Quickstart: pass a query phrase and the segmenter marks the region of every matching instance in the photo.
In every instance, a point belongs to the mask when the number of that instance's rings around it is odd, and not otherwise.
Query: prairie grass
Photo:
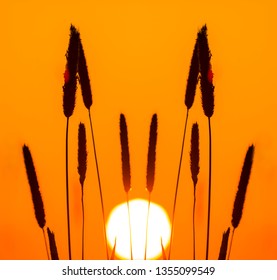
[[[218,260],[225,260],[227,255],[228,245],[229,235],[230,231],[230,227],[229,227],[226,232],[223,233],[221,245],[219,255]]]
[[[28,146],[24,144],[22,150],[23,148],[23,154],[26,172],[31,192],[34,209],[36,219],[39,226],[42,230],[46,249],[48,259],[50,259],[47,244],[44,227],[45,228],[46,223],[44,207],[42,198],[38,181],[35,168],[30,150]]]
[[[47,230],[49,242],[50,251],[51,255],[51,259],[54,260],[59,260],[58,252],[56,244],[55,237],[54,233],[47,227]]]
[[[84,251],[85,247],[84,243],[85,225],[85,221],[84,200],[84,182],[86,177],[87,163],[87,158],[86,137],[86,132],[85,125],[82,123],[79,124],[78,135],[78,167],[79,179],[81,186],[81,193],[82,199],[81,197],[82,203],[82,260],[84,260]]]
[[[247,189],[250,177],[253,162],[254,150],[254,145],[250,145],[248,149],[245,158],[244,163],[242,169],[237,191],[234,203],[232,217],[232,221],[231,221],[233,228],[232,233],[229,250],[228,255],[228,260],[229,258],[231,253],[232,245],[235,229],[239,226],[242,216],[244,205]]]
[[[209,136],[209,166],[208,199],[208,215],[207,230],[206,253],[206,260],[208,260],[209,256],[210,227],[210,219],[212,191],[212,141],[211,122],[211,118],[214,112],[214,87],[212,79],[213,75],[211,68],[210,57],[211,59],[211,54],[208,43],[207,32],[207,28],[205,24],[198,33],[198,50],[200,73],[200,85],[202,96],[202,105],[205,116],[208,118]]]
[[[68,236],[68,249],[69,259],[72,260],[71,249],[70,226],[70,216],[69,197],[69,193],[68,170],[68,143],[69,123],[69,119],[72,115],[74,111],[77,86],[77,69],[79,50],[79,33],[75,27],[71,24],[70,31],[70,37],[69,44],[66,56],[67,61],[66,65],[66,69],[64,75],[64,80],[63,93],[64,91],[63,100],[63,108],[64,114],[67,119],[66,126],[66,152],[65,150],[66,156],[66,194],[67,214]]]
[[[149,144],[148,149],[147,171],[146,182],[146,188],[148,192],[148,208],[147,215],[146,228],[145,249],[145,253],[144,258],[146,261],[147,257],[147,248],[148,236],[148,232],[149,214],[150,210],[151,194],[153,190],[155,175],[156,154],[157,134],[158,125],[157,114],[154,114],[152,117],[150,128]]]
[[[81,87],[81,91],[84,105],[88,111],[88,114],[90,125],[94,155],[94,157],[96,168],[98,184],[101,204],[101,208],[103,220],[103,230],[105,241],[107,259],[109,259],[109,255],[107,238],[106,233],[106,223],[104,203],[102,189],[100,174],[97,155],[96,143],[94,135],[93,127],[92,123],[91,110],[90,110],[93,103],[91,86],[90,81],[84,49],[83,50],[83,45],[81,40],[79,37],[79,51],[78,70],[79,80]]]
[[[128,137],[128,133],[126,121],[124,114],[120,114],[120,133],[121,153],[122,169],[123,181],[124,189],[126,193],[126,197],[128,212],[129,231],[130,237],[130,254],[131,260],[133,259],[132,244],[132,234],[131,225],[130,214],[129,199],[129,195],[128,195],[131,188],[131,178],[130,157],[129,150]]]
[[[214,111],[214,96],[213,73],[211,67],[211,53],[209,48],[206,25],[204,25],[197,34],[197,38],[194,47],[188,76],[185,96],[186,116],[176,183],[174,196],[171,229],[168,254],[162,239],[160,240],[161,250],[163,260],[170,260],[174,231],[175,212],[178,195],[179,180],[185,144],[185,140],[189,114],[194,102],[197,85],[199,78],[202,98],[202,105],[204,114],[208,119],[209,136],[208,199],[207,232],[205,258],[209,260],[209,247],[211,227],[210,219],[212,194],[212,142],[211,121]],[[99,189],[103,222],[103,235],[105,240],[107,261],[116,259],[117,237],[115,238],[110,258],[108,248],[104,202],[97,157],[97,151],[95,142],[90,109],[93,103],[89,74],[84,50],[79,31],[71,24],[68,49],[66,55],[67,62],[64,75],[63,98],[63,111],[66,118],[66,141],[65,145],[66,153],[66,194],[68,258],[72,260],[70,230],[69,179],[68,181],[69,120],[74,111],[77,88],[77,81],[79,81],[84,105],[88,112],[98,184]],[[31,192],[36,220],[43,233],[48,259],[50,259],[49,250],[52,258],[58,261],[59,257],[54,233],[47,226],[48,245],[46,239],[46,222],[44,208],[33,160],[29,148],[24,144],[23,155],[27,176]],[[247,188],[251,172],[254,152],[254,145],[250,145],[247,151],[242,169],[237,193],[235,198],[231,222],[233,230],[229,245],[230,226],[223,234],[218,259],[222,260],[229,259],[235,230],[239,225],[242,217]],[[146,178],[146,189],[148,193],[148,205],[146,223],[144,259],[147,260],[148,230],[151,196],[154,187],[156,167],[156,154],[158,127],[158,114],[153,114],[150,127],[147,159]],[[131,217],[129,203],[129,195],[131,188],[131,173],[129,143],[126,119],[124,114],[120,114],[120,123],[119,123],[121,150],[122,176],[128,211],[130,241],[130,259],[133,260]],[[199,143],[199,127],[196,121],[192,126],[191,134],[190,165],[191,176],[193,184],[193,207],[192,211],[193,259],[196,260],[196,219],[195,215],[196,207],[196,190],[200,168],[199,163],[200,154]],[[82,213],[82,260],[85,260],[85,222],[84,185],[87,169],[87,148],[86,129],[84,123],[80,123],[78,131],[78,171],[82,197],[81,201]]]
[[[196,187],[198,179],[199,169],[200,171],[199,162],[199,131],[198,124],[194,123],[192,127],[191,138],[191,146],[190,159],[190,163],[191,175],[194,187],[193,211],[193,259],[195,260],[195,254],[196,248],[195,250],[196,245],[195,234],[195,216],[196,196]]]
[[[198,49],[198,45],[197,40],[196,40],[192,55],[189,73],[187,81],[187,84],[185,98],[185,104],[187,108],[186,117],[183,135],[180,157],[176,183],[174,200],[173,207],[172,219],[171,228],[171,233],[169,246],[168,259],[170,259],[172,242],[173,238],[174,228],[175,213],[178,193],[179,182],[182,163],[182,158],[183,158],[185,139],[188,119],[189,117],[189,111],[192,106],[194,102],[196,89],[198,81],[199,76],[199,72]]]

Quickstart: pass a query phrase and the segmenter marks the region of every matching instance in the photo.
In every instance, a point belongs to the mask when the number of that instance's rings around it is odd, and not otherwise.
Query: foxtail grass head
[[[33,203],[36,219],[40,228],[44,228],[46,222],[45,218],[45,214],[43,202],[41,195],[39,186],[35,169],[33,161],[30,150],[29,150],[28,146],[24,145],[23,148],[23,152],[25,167],[29,184],[31,192]]]
[[[198,124],[196,123],[194,123],[192,127],[191,138],[191,145],[190,158],[190,162],[191,174],[194,185],[194,189],[195,188],[198,180],[198,176],[200,168],[199,165],[199,131]]]
[[[86,134],[85,125],[82,123],[79,124],[78,135],[78,168],[79,180],[82,188],[86,177],[87,163],[87,157],[86,138]]]
[[[72,25],[71,24],[70,31],[70,38],[68,48],[66,55],[66,60],[67,60],[65,73],[64,74],[64,80],[63,93],[64,91],[63,100],[63,107],[64,115],[68,118],[72,115],[74,110],[75,104],[75,99],[77,87],[77,70],[79,51],[79,33],[76,28]]]
[[[129,149],[128,140],[128,134],[126,121],[125,117],[122,113],[120,116],[120,131],[121,151],[122,168],[123,180],[124,188],[127,194],[131,188],[131,180],[130,161]]]
[[[80,38],[79,47],[79,53],[78,70],[79,78],[83,100],[85,107],[89,110],[92,104],[92,94],[89,76],[87,66],[87,64],[81,39]]]
[[[228,247],[228,243],[230,231],[230,228],[228,228],[226,232],[223,233],[221,246],[220,249],[218,260],[226,260],[227,253]]]
[[[155,173],[156,150],[157,136],[157,128],[158,124],[157,119],[157,114],[154,114],[152,118],[150,129],[149,145],[148,149],[148,153],[147,172],[147,183],[146,187],[150,194],[152,192],[154,183]]]
[[[54,260],[59,260],[58,252],[56,244],[55,237],[54,233],[47,227],[47,230],[49,242],[50,251],[51,255],[51,259]]]
[[[254,145],[251,145],[248,149],[245,158],[241,173],[239,184],[234,203],[232,217],[232,227],[233,225],[234,229],[237,228],[241,220],[242,215],[244,206],[244,204],[247,188],[249,181],[252,167],[254,152]]]
[[[214,110],[214,95],[213,74],[210,60],[211,58],[211,54],[208,43],[207,32],[207,27],[205,24],[198,33],[198,55],[200,71],[200,86],[202,94],[202,105],[205,115],[209,118],[213,116]]]
[[[186,104],[188,111],[192,106],[194,101],[196,89],[198,81],[199,71],[198,51],[198,43],[196,39],[192,57],[191,62],[188,79],[187,80],[187,85],[185,97],[185,106]]]

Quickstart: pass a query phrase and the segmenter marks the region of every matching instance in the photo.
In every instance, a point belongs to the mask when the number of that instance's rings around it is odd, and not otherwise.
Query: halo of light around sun
[[[109,246],[113,249],[116,238],[116,250],[115,252],[118,258],[123,259],[130,259],[130,236],[128,212],[127,203],[125,202],[116,206],[111,212],[107,221],[107,235]],[[160,257],[162,253],[161,240],[165,249],[168,244],[170,237],[170,232],[171,226],[168,215],[163,207],[155,203],[151,202],[150,207],[148,229],[147,254],[147,259],[156,259]],[[146,226],[148,206],[148,201],[143,199],[135,199],[129,201],[131,226],[133,259],[144,259],[146,232]]]

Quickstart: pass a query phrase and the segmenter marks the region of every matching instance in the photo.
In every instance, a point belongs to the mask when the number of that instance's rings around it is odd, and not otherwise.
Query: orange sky
[[[46,212],[47,224],[55,233],[61,258],[67,259],[65,191],[65,119],[62,109],[62,91],[65,56],[68,44],[70,23],[74,24],[80,31],[87,60],[93,92],[92,112],[106,214],[125,199],[122,183],[119,130],[119,115],[124,112],[128,125],[133,189],[130,198],[147,198],[145,187],[146,166],[149,130],[152,114],[157,113],[159,122],[158,133],[156,178],[152,197],[154,202],[161,204],[171,216],[186,108],[184,104],[184,95],[190,60],[197,32],[206,22],[212,56],[215,90],[215,112],[212,118],[213,142],[213,194],[211,224],[211,241],[210,258],[217,259],[222,233],[230,225],[233,203],[244,158],[248,146],[253,143],[256,147],[252,172],[242,221],[235,235],[232,252],[232,259],[277,259],[277,192],[276,161],[277,155],[276,110],[277,106],[276,85],[277,46],[275,37],[276,29],[275,1],[236,0],[227,4],[221,1],[145,1],[107,1],[47,1],[47,5],[31,0],[22,1],[16,0],[5,3],[1,11],[1,52],[0,169],[0,259],[45,259],[46,255],[41,231],[36,223],[21,150],[24,142],[30,147],[36,167]],[[197,120],[200,127],[200,171],[198,188],[197,224],[198,258],[205,258],[206,213],[208,170],[208,137],[207,120],[203,115],[199,88],[190,116],[176,212],[176,230],[171,258],[190,259],[192,255],[191,213],[192,201],[192,184],[189,171],[189,143],[191,124]],[[80,258],[80,227],[81,223],[80,192],[77,170],[77,131],[79,122],[83,121],[88,126],[88,118],[78,89],[76,106],[70,125],[70,177],[73,252],[73,257]],[[89,145],[88,173],[86,194],[88,222],[87,237],[87,259],[105,259],[105,254],[98,188],[92,149]]]

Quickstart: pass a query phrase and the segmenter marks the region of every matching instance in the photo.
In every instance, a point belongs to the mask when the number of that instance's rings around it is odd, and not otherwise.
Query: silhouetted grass
[[[66,56],[67,61],[65,75],[63,90],[64,93],[63,98],[63,108],[64,114],[67,118],[66,131],[66,194],[67,214],[68,236],[68,247],[69,259],[71,260],[71,249],[70,226],[69,196],[68,175],[68,141],[69,119],[73,113],[75,105],[75,100],[77,85],[77,70],[79,47],[79,33],[75,27],[71,24],[70,31],[70,37],[69,44]]]
[[[131,227],[130,214],[129,199],[128,195],[131,188],[131,180],[130,159],[129,151],[128,138],[128,133],[126,121],[124,114],[120,114],[120,132],[121,152],[122,170],[124,189],[126,193],[126,197],[128,212],[129,227],[130,237],[130,252],[131,260],[133,259],[132,246],[132,234]]]
[[[115,259],[116,245],[116,237],[114,243],[114,244],[111,255],[110,260],[114,260]]]
[[[195,239],[195,215],[196,195],[196,187],[198,179],[198,174],[200,169],[199,164],[199,131],[198,124],[194,123],[192,127],[191,138],[191,143],[190,162],[190,166],[192,179],[194,186],[194,193],[193,214],[193,258],[195,261],[195,248],[196,244]]]
[[[209,171],[208,194],[208,212],[206,250],[206,259],[209,259],[210,221],[212,190],[212,144],[211,121],[214,111],[214,95],[213,74],[211,66],[211,54],[208,43],[207,32],[207,27],[205,24],[198,33],[191,60],[185,97],[185,103],[187,110],[181,152],[174,198],[171,231],[168,253],[168,257],[161,237],[161,246],[162,255],[164,260],[170,259],[174,225],[174,221],[179,182],[189,111],[193,106],[197,84],[200,76],[200,87],[202,95],[202,106],[205,115],[208,119],[209,133]],[[86,59],[80,35],[76,28],[71,24],[68,49],[66,55],[66,69],[64,74],[63,99],[63,111],[67,120],[66,129],[66,192],[67,214],[68,248],[69,259],[72,259],[71,251],[69,197],[68,166],[68,145],[69,119],[74,111],[77,86],[77,76],[78,74],[84,105],[88,111],[99,188],[103,221],[103,226],[106,248],[107,260],[114,260],[116,251],[116,238],[109,258],[104,207],[101,182],[90,110],[93,103],[92,98],[92,93]],[[228,252],[228,246],[230,227],[223,233],[220,251],[218,259],[222,260],[230,257],[234,233],[241,221],[246,193],[252,167],[254,151],[254,145],[250,145],[246,154],[241,174],[232,214],[232,225],[233,229]],[[32,197],[36,219],[43,232],[48,259],[50,259],[45,234],[45,226],[46,222],[44,208],[34,165],[29,148],[24,144],[23,153],[25,166]],[[148,206],[146,222],[146,234],[144,259],[147,260],[148,231],[151,195],[153,189],[155,177],[156,153],[158,123],[157,114],[154,114],[151,120],[147,161],[146,188],[148,192]],[[131,176],[130,159],[127,124],[124,114],[120,114],[120,135],[122,170],[123,183],[127,201],[130,237],[130,255],[133,260],[132,243],[132,236],[129,201],[128,195],[131,189]],[[196,189],[200,167],[199,162],[199,126],[195,122],[192,127],[191,136],[190,167],[194,190],[193,215],[193,259],[196,259],[196,234],[195,225]],[[78,133],[78,171],[82,194],[82,261],[84,258],[85,244],[84,240],[85,232],[84,198],[84,182],[86,178],[87,164],[86,131],[84,123],[80,123]],[[47,227],[51,259],[59,259],[54,233]]]
[[[208,118],[209,134],[209,177],[208,200],[208,214],[207,231],[206,254],[206,259],[208,259],[209,253],[209,246],[210,224],[211,200],[212,194],[212,141],[211,122],[210,120],[214,112],[214,88],[212,80],[213,75],[212,73],[210,60],[211,54],[208,44],[207,33],[207,28],[205,24],[198,33],[198,41],[200,74],[200,85],[202,96],[202,106],[205,114]]]
[[[250,145],[248,149],[245,158],[241,173],[240,179],[236,196],[234,203],[232,217],[232,223],[233,229],[232,234],[229,251],[228,254],[228,259],[229,259],[232,247],[232,243],[234,235],[235,229],[238,227],[242,217],[243,210],[244,204],[247,188],[249,181],[253,162],[254,150],[254,145]]]
[[[79,180],[81,185],[82,199],[81,197],[82,205],[82,260],[84,260],[84,248],[85,248],[84,244],[85,224],[84,203],[84,182],[86,177],[87,163],[87,159],[86,138],[86,132],[85,125],[82,123],[79,124],[78,135],[78,166]]]
[[[47,227],[47,230],[49,242],[51,257],[52,260],[59,260],[58,252],[56,244],[55,237],[54,233]]]
[[[146,224],[146,233],[145,250],[145,254],[144,258],[146,261],[147,253],[148,232],[148,225],[150,208],[151,194],[153,190],[155,174],[156,151],[157,137],[157,129],[158,127],[157,114],[153,114],[150,129],[149,143],[148,150],[147,173],[146,179],[147,185],[146,183],[146,188],[149,194],[148,203],[147,219]]]
[[[185,104],[187,108],[186,118],[185,123],[182,143],[179,163],[175,192],[173,207],[172,219],[171,228],[171,233],[169,246],[168,259],[170,259],[172,242],[173,238],[174,227],[175,213],[176,206],[178,193],[179,181],[182,163],[182,159],[183,155],[184,147],[186,132],[187,124],[189,115],[189,111],[192,106],[194,102],[195,94],[198,81],[199,72],[198,49],[198,44],[197,40],[196,40],[191,60],[190,68],[187,83],[185,98]]]
[[[42,229],[48,258],[49,260],[49,254],[46,240],[44,228],[46,223],[44,207],[37,178],[36,172],[31,153],[29,147],[25,145],[23,145],[23,154],[26,172],[31,192],[32,198],[35,214],[36,219],[39,226]]]
[[[226,232],[223,233],[221,245],[219,255],[218,260],[226,260],[228,246],[228,242],[230,230],[230,228],[228,228]]]
[[[81,39],[79,41],[80,46],[79,51],[79,57],[78,70],[79,78],[83,100],[84,104],[88,111],[88,113],[92,138],[94,155],[95,162],[98,182],[102,213],[103,221],[103,230],[105,241],[107,259],[109,259],[108,245],[106,233],[106,223],[104,205],[102,190],[100,175],[97,156],[96,146],[93,128],[91,114],[90,109],[93,103],[91,86],[88,72],[86,60],[84,51]]]

